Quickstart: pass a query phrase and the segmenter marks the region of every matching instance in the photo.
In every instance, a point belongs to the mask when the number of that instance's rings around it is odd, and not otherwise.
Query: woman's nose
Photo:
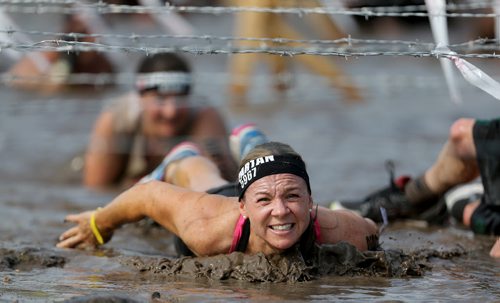
[[[273,204],[273,208],[272,213],[274,216],[283,216],[289,213],[289,209],[286,202],[286,201],[280,198],[276,198]]]

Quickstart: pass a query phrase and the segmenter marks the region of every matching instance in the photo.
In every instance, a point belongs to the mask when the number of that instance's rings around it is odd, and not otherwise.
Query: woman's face
[[[185,95],[161,94],[154,90],[141,93],[141,102],[143,109],[144,116],[143,127],[146,133],[154,136],[163,137],[168,137],[178,135],[180,130],[184,128],[188,122],[189,118],[188,97]]]
[[[282,252],[297,243],[310,222],[310,211],[313,203],[305,182],[302,178],[292,174],[286,173],[266,176],[260,179],[251,184],[245,193],[244,198],[240,206],[240,210],[243,215],[248,217],[251,223],[251,233],[257,240],[257,247],[266,254]]]

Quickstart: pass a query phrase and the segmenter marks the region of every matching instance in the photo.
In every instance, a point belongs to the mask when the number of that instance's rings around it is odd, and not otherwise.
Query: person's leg
[[[500,236],[496,241],[494,245],[490,251],[490,256],[496,258],[500,258]]]
[[[463,215],[463,220],[464,224],[470,227],[475,233],[500,235],[500,119],[483,121],[479,120],[474,123],[473,131],[474,145],[478,168],[484,189],[484,193],[480,201],[466,206]]]
[[[480,174],[484,192],[481,199],[467,204],[463,208],[462,218],[464,225],[468,226],[474,233],[481,234],[500,235],[500,119],[494,119],[485,121],[478,120],[474,122],[472,132],[474,150],[465,150],[466,154],[461,156],[465,157],[472,154],[476,157],[478,169]],[[500,238],[497,238],[490,252],[491,257],[500,258]]]
[[[188,188],[197,191],[205,191],[211,188],[219,186],[228,183],[221,176],[220,172],[215,164],[205,157],[200,156],[201,152],[198,146],[191,142],[186,141],[178,144],[169,152],[160,165],[149,174],[141,179],[138,183],[143,183],[154,180],[164,181],[178,186]]]
[[[462,183],[470,182],[479,176],[479,171],[476,160],[476,154],[473,137],[473,128],[475,120],[462,118],[458,120],[451,126],[450,131],[449,138],[442,149],[435,163],[424,173],[423,180],[428,189],[436,194],[441,195],[452,187]],[[415,203],[419,203],[418,199]]]
[[[357,209],[364,216],[378,222],[382,222],[381,208],[385,209],[389,220],[411,218],[425,220],[431,223],[441,224],[447,221],[448,215],[445,202],[442,198],[445,192],[456,185],[473,180],[479,176],[479,172],[475,157],[475,151],[472,133],[474,123],[474,119],[459,119],[451,126],[448,139],[434,164],[422,175],[413,179],[403,176],[396,179],[391,178],[390,186],[374,193],[365,198],[361,203],[357,202],[352,203],[335,201],[330,208],[340,208]]]
[[[258,129],[254,123],[248,123],[237,126],[233,129],[229,138],[230,148],[232,155],[239,166],[241,160],[257,145],[265,143],[269,141],[266,135],[259,129]]]
[[[190,157],[184,158],[172,163],[167,167],[165,175],[165,181],[169,183],[196,191],[204,192],[217,187],[227,184],[227,180],[223,179],[216,165],[207,158],[200,156],[194,156]]]

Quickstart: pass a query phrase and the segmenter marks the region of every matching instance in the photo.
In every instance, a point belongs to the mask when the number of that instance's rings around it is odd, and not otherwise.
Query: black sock
[[[432,192],[424,180],[424,176],[423,175],[411,180],[406,184],[405,189],[405,195],[408,200],[412,205],[420,208],[421,207],[431,206],[433,204],[439,199],[440,195],[436,194],[437,193]]]
[[[468,199],[463,199],[454,203],[451,208],[450,212],[451,214],[458,222],[463,223],[463,215],[465,207],[470,203],[470,200]]]

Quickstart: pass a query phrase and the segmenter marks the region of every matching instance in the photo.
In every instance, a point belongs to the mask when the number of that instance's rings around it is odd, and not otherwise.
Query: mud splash
[[[67,258],[56,255],[49,251],[35,248],[25,248],[18,250],[0,248],[0,271],[14,270],[25,271],[29,271],[37,268],[64,267]]]
[[[165,258],[158,259],[138,257],[121,261],[125,266],[132,266],[145,275],[150,275],[157,278],[181,277],[186,278],[207,278],[213,280],[220,280],[233,279],[251,282],[270,282],[277,283],[281,282],[292,283],[312,280],[323,275],[354,276],[359,275],[366,276],[389,277],[416,277],[424,275],[425,271],[433,269],[428,260],[432,257],[447,259],[464,255],[467,252],[459,247],[445,251],[439,251],[428,249],[405,254],[400,250],[386,250],[361,252],[348,243],[343,242],[333,245],[325,245],[317,246],[311,264],[306,263],[298,251],[293,251],[280,255],[267,256],[260,254],[250,256],[237,252],[227,255],[221,255],[209,257],[186,257],[177,259]]]

